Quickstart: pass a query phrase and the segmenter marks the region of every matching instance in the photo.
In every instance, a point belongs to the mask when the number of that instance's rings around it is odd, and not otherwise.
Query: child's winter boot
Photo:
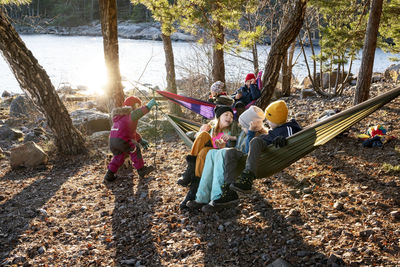
[[[196,197],[197,190],[199,185],[200,179],[199,177],[193,177],[192,181],[191,181],[189,190],[185,198],[180,204],[180,209],[183,210],[188,208],[186,205],[188,201],[194,201]]]
[[[192,180],[195,175],[196,158],[198,157],[191,155],[187,155],[186,158],[187,164],[187,168],[184,173],[183,172],[182,178],[178,179],[177,183],[180,185],[184,186],[188,186]]]
[[[139,175],[140,178],[144,178],[147,174],[151,173],[155,168],[152,166],[144,166],[144,167],[138,170],[137,171]]]
[[[236,182],[230,185],[230,189],[231,189],[237,192],[246,194],[251,193],[253,181],[255,178],[255,174],[249,170],[245,169],[238,178]]]
[[[104,177],[104,181],[105,180],[109,182],[112,182],[113,181],[117,178],[115,174],[116,173],[114,173],[110,170],[109,169]]]

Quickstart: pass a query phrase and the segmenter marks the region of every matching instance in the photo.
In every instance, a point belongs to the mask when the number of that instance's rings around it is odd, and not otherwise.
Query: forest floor
[[[52,158],[43,169],[10,169],[8,161],[4,156],[0,161],[0,265],[53,266],[265,266],[280,258],[295,266],[400,266],[400,98],[397,98],[342,134],[280,172],[268,178],[256,180],[253,193],[242,198],[238,207],[213,214],[179,211],[179,204],[188,189],[177,185],[176,181],[185,168],[185,155],[190,151],[176,135],[162,138],[144,154],[146,164],[155,164],[157,170],[144,179],[139,179],[136,171],[127,166],[118,172],[119,177],[115,182],[105,183],[107,144],[91,144],[92,152],[88,155]],[[331,99],[314,98],[300,99],[298,94],[285,98],[300,124],[304,126],[314,123],[322,111],[329,109],[346,109],[352,105],[351,91],[346,91],[344,96]],[[384,125],[390,135],[397,137],[382,148],[364,148],[357,136],[376,124]],[[395,86],[386,84],[372,85],[371,96],[378,95]]]

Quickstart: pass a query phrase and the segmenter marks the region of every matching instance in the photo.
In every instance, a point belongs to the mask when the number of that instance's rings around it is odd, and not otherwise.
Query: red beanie
[[[125,106],[132,106],[137,103],[140,105],[141,105],[141,100],[138,98],[133,96],[129,96],[131,97],[126,98],[123,104]]]
[[[247,81],[252,79],[256,79],[255,75],[252,73],[250,73],[246,75],[245,82],[247,82]]]

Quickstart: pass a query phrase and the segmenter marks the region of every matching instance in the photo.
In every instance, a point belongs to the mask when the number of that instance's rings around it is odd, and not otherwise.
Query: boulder
[[[39,112],[31,100],[26,96],[19,96],[12,100],[12,101],[10,105],[9,116],[12,117],[29,117],[33,115],[31,114],[35,114]]]
[[[46,164],[48,160],[48,156],[38,145],[31,141],[13,148],[10,151],[10,162],[11,168],[24,167],[35,167],[41,165]]]
[[[92,134],[89,138],[93,141],[99,142],[105,146],[108,146],[108,142],[110,133],[110,131],[100,131]]]
[[[384,72],[384,75],[385,79],[389,81],[400,82],[400,64],[393,64],[387,68]]]
[[[312,89],[302,89],[301,92],[300,96],[302,100],[303,99],[308,97],[312,97],[316,96],[316,94],[314,90]]]
[[[323,88],[329,88],[329,83],[331,87],[334,87],[336,83],[336,79],[338,74],[336,71],[332,71],[329,76],[329,73],[323,73],[323,80],[322,78],[323,84]],[[309,76],[306,76],[301,83],[301,86],[302,84],[304,88],[312,88],[312,84],[310,79]],[[342,78],[342,73],[339,73],[339,81],[337,82],[341,83],[346,77],[347,73],[344,73],[344,75]],[[321,77],[320,73],[317,73],[316,78],[314,82],[317,84],[320,84],[320,77]],[[348,80],[351,81],[352,79]]]
[[[23,137],[23,132],[19,130],[15,129],[12,128],[6,125],[0,127],[0,139],[5,140],[5,139],[12,140],[16,140],[22,137]]]
[[[104,131],[109,131],[111,127],[109,114],[100,112],[93,109],[83,109],[79,110],[72,111],[70,115],[73,123],[80,131],[89,135],[95,132]]]

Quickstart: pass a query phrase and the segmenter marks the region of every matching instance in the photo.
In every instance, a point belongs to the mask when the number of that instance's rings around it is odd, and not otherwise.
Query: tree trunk
[[[367,100],[369,97],[369,88],[370,88],[374,59],[377,42],[377,38],[380,19],[382,11],[383,0],[373,0],[371,8],[368,22],[364,41],[362,59],[357,81],[355,95],[353,103],[355,105]]]
[[[263,88],[261,93],[261,97],[258,99],[257,104],[260,107],[264,109],[269,103],[273,94],[279,77],[279,73],[282,63],[282,61],[288,48],[298,35],[303,24],[306,8],[307,0],[298,0],[295,5],[292,15],[289,19],[288,22],[280,32],[277,37],[275,41],[272,45],[269,53],[262,80],[263,82]]]
[[[161,36],[163,41],[163,45],[165,54],[165,64],[167,76],[166,78],[167,80],[167,90],[168,92],[177,93],[176,81],[175,75],[175,71],[174,58],[173,49],[170,36],[163,34]],[[179,106],[176,104],[170,101],[168,101],[169,109],[172,114],[177,114],[177,115],[181,114],[181,110]]]
[[[15,76],[21,88],[33,101],[46,118],[47,122],[55,137],[55,144],[59,153],[72,155],[87,152],[84,142],[84,139],[79,131],[73,126],[72,121],[66,108],[59,98],[51,81],[45,70],[40,65],[37,60],[26,46],[13,27],[4,13],[2,8],[0,8],[0,50],[5,60],[9,65]]]
[[[224,55],[224,51],[222,47],[224,43],[224,36],[223,27],[220,22],[217,22],[216,24],[217,30],[218,28],[217,33],[214,34],[214,38],[213,57],[213,66],[212,73],[213,77],[213,82],[220,81],[224,82],[225,84],[225,74]]]
[[[108,76],[108,80],[106,88],[106,94],[108,102],[107,104],[109,112],[115,107],[122,106],[124,99],[124,94],[122,86],[121,79],[119,64],[118,38],[117,19],[117,9],[116,0],[99,0],[99,6],[101,17],[101,24],[103,40],[105,62],[107,70]]]
[[[257,43],[254,43],[252,46],[253,63],[254,72],[256,75],[259,71],[259,67],[258,54]]]

